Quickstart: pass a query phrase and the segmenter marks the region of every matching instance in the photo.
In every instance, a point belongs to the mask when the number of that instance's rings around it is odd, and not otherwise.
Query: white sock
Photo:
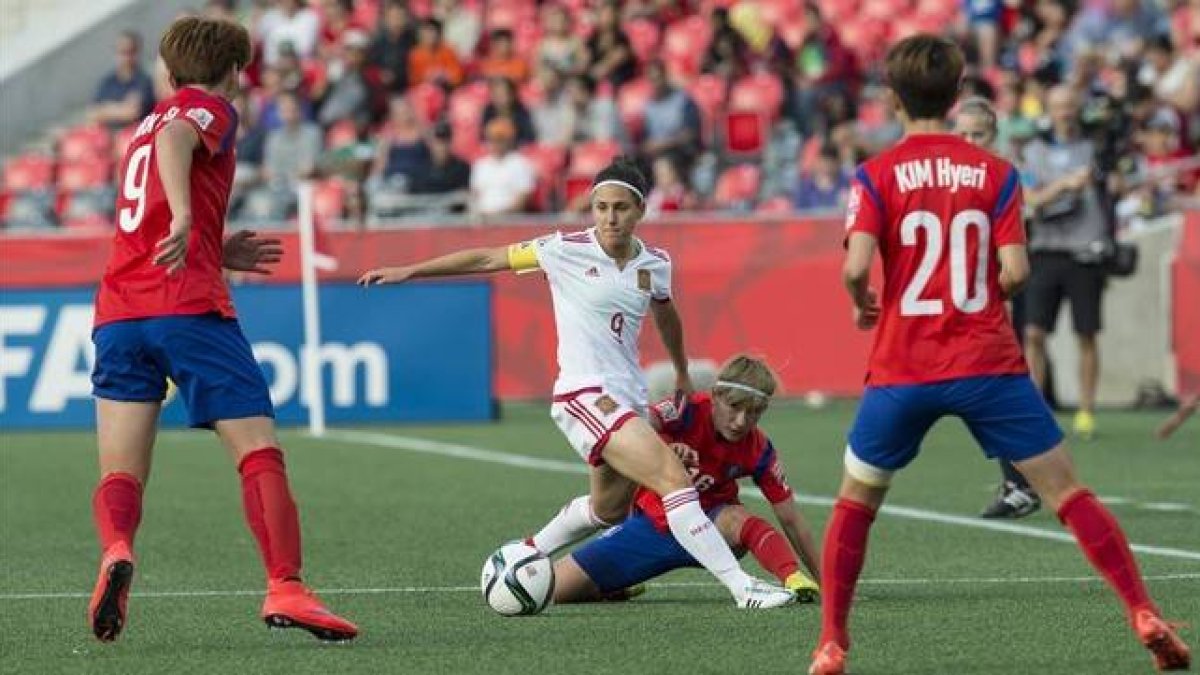
[[[590,496],[584,495],[570,501],[537,533],[531,539],[533,546],[546,555],[552,555],[559,550],[585,538],[598,530],[610,527],[610,525],[596,517],[592,511]]]
[[[689,487],[663,496],[662,500],[670,529],[674,537],[685,550],[729,589],[736,599],[740,600],[750,579],[743,570],[716,526],[700,507],[698,495],[694,488]]]

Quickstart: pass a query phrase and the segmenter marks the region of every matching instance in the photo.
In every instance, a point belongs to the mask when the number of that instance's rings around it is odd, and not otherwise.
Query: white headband
[[[756,395],[763,398],[770,398],[770,395],[756,388],[740,383],[722,380],[717,380],[716,386],[721,387],[725,387],[735,389]]]
[[[594,195],[595,191],[601,187],[607,185],[616,185],[627,189],[634,193],[638,198],[639,202],[645,202],[645,197],[641,191],[630,183],[616,179],[607,179],[595,184],[592,188],[592,194]]]

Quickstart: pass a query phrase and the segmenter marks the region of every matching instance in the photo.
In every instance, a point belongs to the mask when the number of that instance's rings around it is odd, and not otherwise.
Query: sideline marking
[[[397,449],[438,456],[466,459],[544,471],[587,475],[588,469],[582,462],[547,459],[470,446],[377,432],[346,430],[330,430],[325,437],[332,440]],[[1000,532],[1075,544],[1075,538],[1066,532],[1049,530],[1030,526],[943,513],[926,509],[885,504],[881,511],[886,514],[917,520]],[[1140,544],[1131,544],[1132,551],[1140,554],[1200,561],[1200,551],[1189,550]],[[830,497],[796,494],[794,498],[797,503],[827,507],[831,507],[836,500]],[[756,490],[746,490],[742,492],[762,500],[762,495]]]

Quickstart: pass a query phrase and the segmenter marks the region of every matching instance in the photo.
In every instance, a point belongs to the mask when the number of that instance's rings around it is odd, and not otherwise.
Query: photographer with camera
[[[1078,337],[1080,360],[1079,408],[1074,420],[1074,432],[1085,439],[1094,433],[1094,404],[1100,369],[1097,336],[1101,328],[1101,303],[1107,275],[1106,266],[1114,246],[1110,215],[1106,211],[1110,202],[1102,165],[1106,149],[1084,130],[1080,93],[1067,85],[1057,85],[1046,94],[1050,127],[1046,134],[1026,145],[1023,155],[1028,204],[1032,213],[1030,238],[1031,276],[1025,293],[1028,313],[1025,331],[1026,354],[1035,383],[1043,389],[1047,378],[1047,336],[1054,330],[1061,303],[1065,298],[1070,306],[1074,331]]]

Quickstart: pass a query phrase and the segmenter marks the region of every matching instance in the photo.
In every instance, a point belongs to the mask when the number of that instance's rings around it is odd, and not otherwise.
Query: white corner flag
[[[314,208],[314,187],[311,181],[302,181],[299,187],[298,208],[301,279],[302,286],[303,342],[301,348],[302,382],[302,402],[308,406],[309,434],[318,437],[323,436],[326,429],[323,384],[321,374],[321,350],[319,298],[317,280],[317,270],[337,269],[336,259],[324,252],[317,252],[317,241],[318,236]]]

